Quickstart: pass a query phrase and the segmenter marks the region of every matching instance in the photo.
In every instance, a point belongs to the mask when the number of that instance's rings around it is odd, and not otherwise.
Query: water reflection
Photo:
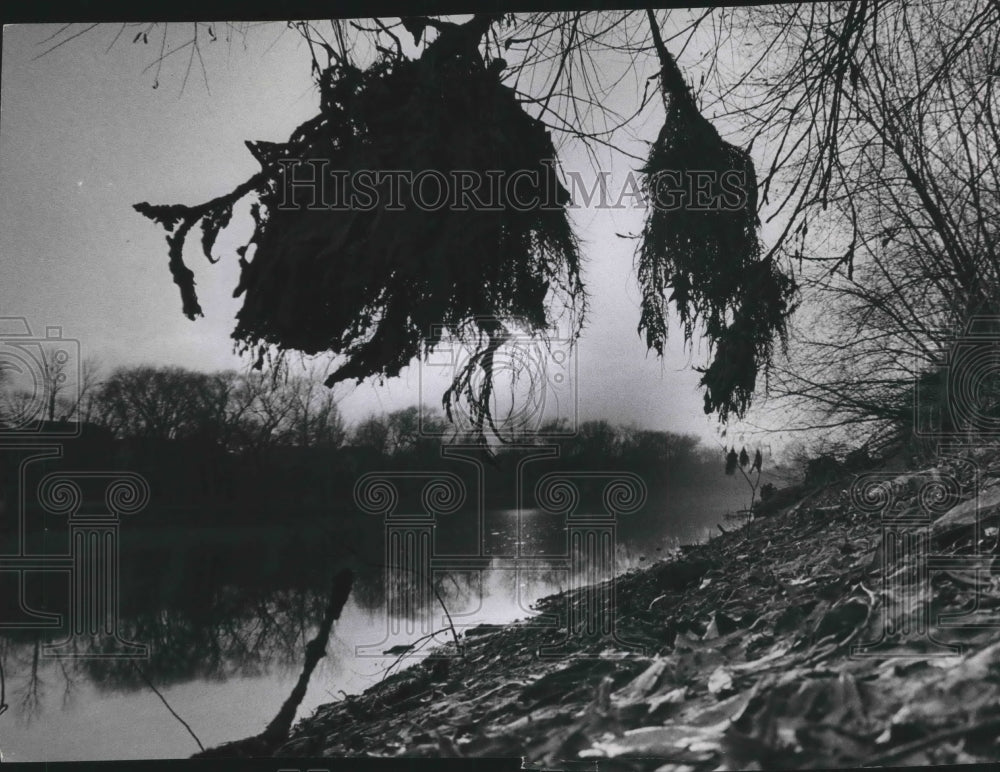
[[[206,748],[259,733],[274,716],[299,676],[305,649],[323,615],[331,574],[348,566],[355,572],[355,585],[298,713],[306,715],[319,705],[362,690],[379,680],[398,655],[384,653],[423,639],[403,657],[419,656],[451,634],[425,635],[448,627],[444,606],[458,630],[484,623],[500,624],[531,615],[534,601],[567,587],[569,534],[565,517],[540,510],[488,509],[482,519],[459,512],[433,526],[433,554],[444,558],[448,570],[432,570],[434,592],[399,625],[387,618],[386,533],[383,518],[332,517],[288,526],[206,527],[123,527],[120,532],[120,637],[148,647],[148,659],[46,658],[45,646],[68,638],[67,630],[4,630],[0,636],[0,654],[10,711],[0,719],[0,745],[7,760],[30,761],[184,758],[199,749],[181,723],[173,717],[156,692],[189,724]],[[0,619],[17,619],[19,597],[34,611],[67,616],[69,573],[27,571],[22,588],[15,574],[0,572]],[[55,531],[28,534],[27,553],[56,554],[69,548]],[[643,543],[653,557],[648,521],[622,522],[622,543]],[[63,654],[95,654],[108,641],[75,636]],[[618,570],[637,564],[642,556],[623,549],[617,560]],[[466,570],[460,567],[462,556],[479,553]],[[683,535],[676,519],[671,528]]]
[[[383,653],[414,641],[413,624],[390,633],[385,614],[384,553],[380,531],[340,533],[325,526],[312,529],[140,531],[122,533],[120,623],[122,638],[149,646],[148,659],[100,659],[70,656],[100,653],[106,641],[77,635],[59,658],[45,657],[45,646],[68,638],[66,630],[6,630],[0,640],[0,655],[10,710],[0,726],[0,745],[7,760],[20,761],[186,757],[199,748],[150,688],[151,683],[207,746],[256,734],[273,717],[296,680],[307,644],[322,617],[331,573],[348,565],[356,571],[356,584],[298,714],[307,714],[320,704],[358,692],[380,679],[397,657]],[[458,628],[484,623],[503,623],[529,615],[534,600],[562,589],[562,577],[551,571],[511,571],[494,559],[491,570],[435,572],[432,617],[436,630],[445,626],[442,602]],[[66,614],[68,581],[57,575],[39,573],[24,580],[25,599],[34,610]],[[495,552],[509,553],[518,536],[507,512],[495,512]],[[529,547],[555,549],[560,535],[530,530]],[[449,637],[431,636],[405,656],[416,656]],[[4,589],[0,596],[10,605],[19,596]]]

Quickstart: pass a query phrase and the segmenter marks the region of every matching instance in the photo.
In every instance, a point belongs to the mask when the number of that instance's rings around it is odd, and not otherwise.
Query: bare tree
[[[0,415],[28,417],[51,422],[57,421],[84,420],[92,408],[95,391],[100,381],[100,361],[94,357],[87,358],[78,364],[63,352],[40,347],[33,354],[38,371],[30,376],[38,381],[29,390],[22,381],[19,385],[10,368],[0,365]]]
[[[904,384],[948,352],[946,338],[972,315],[998,312],[996,71],[1000,6],[989,0],[851,0],[845,2],[642,12],[479,14],[463,25],[428,17],[288,23],[306,42],[322,105],[316,120],[301,125],[286,144],[250,143],[262,170],[229,194],[197,206],[136,206],[168,229],[169,265],[189,317],[199,315],[191,270],[184,264],[184,238],[200,222],[206,256],[238,199],[257,196],[256,253],[239,252],[246,303],[237,335],[262,364],[265,350],[329,350],[343,358],[332,380],[391,376],[438,341],[423,339],[427,319],[475,342],[477,354],[445,395],[446,408],[466,399],[480,429],[493,425],[489,411],[494,360],[508,339],[514,317],[535,334],[544,334],[556,311],[586,310],[576,245],[561,219],[525,225],[514,261],[482,260],[491,273],[466,274],[470,220],[432,220],[440,229],[401,240],[429,248],[424,258],[402,250],[374,215],[340,218],[317,244],[298,217],[269,219],[282,160],[306,158],[331,131],[346,141],[364,128],[340,117],[363,114],[371,125],[406,123],[408,133],[436,125],[438,102],[412,90],[422,69],[460,62],[454,104],[483,91],[517,107],[497,133],[524,138],[541,125],[553,141],[530,144],[536,157],[570,141],[581,142],[593,159],[636,133],[663,94],[664,126],[646,162],[685,157],[684,170],[716,167],[723,156],[747,174],[737,250],[719,249],[717,232],[680,217],[661,232],[653,211],[639,241],[640,326],[650,347],[661,353],[668,312],[681,321],[688,345],[704,335],[711,357],[703,371],[707,410],[742,417],[754,393],[769,385],[813,412],[812,426],[849,426],[863,420],[877,429],[898,420],[907,396]],[[150,25],[134,41],[161,40],[160,54],[149,64],[157,83],[165,61],[188,57],[183,81],[218,35],[251,34],[252,27]],[[791,331],[792,361],[780,373],[772,370],[772,342],[782,338],[799,288],[803,323]],[[402,162],[413,145],[386,128],[377,146],[400,148]],[[344,111],[345,101],[370,91],[393,95],[392,100],[351,103],[362,112]],[[768,244],[756,244],[755,215],[776,229]],[[54,48],[72,40],[81,30],[67,28],[48,45]],[[698,152],[682,153],[696,134],[712,140]],[[305,279],[276,286],[274,278],[294,274]],[[464,259],[433,261],[453,249]],[[476,313],[501,319],[483,326]],[[457,133],[444,150],[463,146]]]
[[[997,4],[970,2],[947,4],[928,1],[897,8],[859,3],[856,11],[864,15],[845,55],[845,77],[836,90],[843,114],[837,125],[836,163],[822,212],[814,212],[798,232],[796,249],[810,264],[802,279],[809,309],[793,326],[794,356],[777,374],[777,392],[802,412],[804,425],[838,428],[884,445],[912,433],[922,399],[936,389],[941,398],[936,368],[949,360],[970,319],[1000,313],[1000,232],[1000,170],[996,150],[1000,134],[996,72],[1000,69]]]
[[[324,387],[316,369],[312,369],[305,374],[290,379],[286,386],[293,404],[291,420],[290,435],[294,444],[300,447],[317,447],[336,448],[344,443],[346,436],[345,427],[332,391]]]
[[[116,369],[101,386],[93,408],[102,423],[118,436],[165,440],[179,439],[199,432],[204,424],[204,407],[206,396],[211,393],[209,376],[178,367],[163,367],[141,366]]]
[[[74,384],[70,392],[71,396],[58,400],[58,413],[61,421],[74,420],[84,423],[90,423],[94,417],[96,395],[101,383],[101,374],[102,366],[100,360],[96,357],[91,356],[83,359],[80,366],[80,374],[79,381]]]

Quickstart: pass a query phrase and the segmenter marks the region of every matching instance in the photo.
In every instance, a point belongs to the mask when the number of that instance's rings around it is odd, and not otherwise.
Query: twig
[[[448,622],[448,628],[452,634],[453,640],[456,646],[456,650],[461,653],[462,648],[458,638],[456,630],[450,613],[436,586],[433,582],[433,580],[430,580],[430,585],[444,612]]]
[[[756,469],[757,474],[756,481],[752,481],[741,464],[737,463],[735,468],[739,470],[751,491],[751,496],[749,508],[747,510],[747,527],[749,528],[750,523],[754,515],[754,509],[757,490],[760,485],[762,470],[760,466],[756,466],[756,461],[751,468],[751,473]],[[724,443],[719,442],[719,444],[725,454],[726,450]],[[757,454],[761,453],[758,448]]]
[[[9,706],[6,702],[5,695],[5,676],[2,661],[0,659],[0,715],[7,711]]]
[[[132,660],[132,665],[149,687],[161,701],[170,713],[182,724],[198,745],[201,751],[205,750],[204,746],[189,724],[172,708],[165,698],[155,686],[142,669]]]
[[[99,25],[97,23],[93,23],[82,30],[73,34],[69,37],[62,40],[34,57],[33,56],[33,61],[43,57],[71,41],[85,34]],[[56,33],[57,35],[64,30],[60,30]],[[51,39],[51,36],[46,40]]]
[[[382,679],[379,681],[384,681],[388,676],[390,671],[396,666],[419,644],[423,644],[432,639],[439,634],[446,631],[449,628],[441,628],[417,639],[408,645],[406,650],[399,654],[395,660],[384,669]],[[451,629],[454,633],[454,628]]]
[[[1000,717],[995,717],[977,723],[942,731],[900,746],[894,749],[873,757],[861,763],[862,767],[883,765],[903,758],[915,752],[948,740],[955,739],[977,731],[1000,729]]]
[[[446,629],[450,629],[458,653],[462,654],[462,647],[458,638],[456,629],[449,611],[437,587],[434,583],[433,578],[429,578],[428,581],[430,587],[442,608],[448,621],[448,628],[444,628],[437,632],[442,632]],[[348,551],[355,555],[359,560],[371,566],[385,569],[390,568],[397,570],[407,570],[421,580],[422,576],[416,569],[407,569],[400,566],[391,567],[383,563],[372,561],[362,555],[359,551],[352,547],[348,547]],[[416,640],[413,645],[425,639],[421,638]],[[455,583],[454,577],[449,574],[449,578]],[[432,636],[438,634],[432,632]]]
[[[378,18],[374,16],[373,20],[378,26],[382,32],[386,33],[395,43],[397,59],[401,61],[404,57],[401,42],[398,36],[386,25]]]

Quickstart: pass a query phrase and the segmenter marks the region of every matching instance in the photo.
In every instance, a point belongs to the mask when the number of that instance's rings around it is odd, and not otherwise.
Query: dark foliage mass
[[[554,307],[569,312],[571,340],[580,333],[585,303],[578,246],[565,211],[570,198],[554,171],[555,150],[547,127],[522,109],[514,90],[500,83],[505,61],[480,54],[479,43],[497,17],[481,13],[462,26],[407,17],[403,25],[418,41],[429,23],[440,33],[416,60],[387,50],[365,71],[332,54],[329,68],[317,72],[321,98],[319,114],[299,127],[286,143],[247,142],[262,170],[229,194],[196,207],[136,204],[137,211],[167,227],[171,269],[190,319],[200,314],[192,272],[183,263],[183,244],[190,229],[200,222],[206,257],[242,197],[253,193],[255,229],[249,244],[240,249],[241,278],[234,294],[245,297],[232,337],[261,366],[272,351],[330,352],[341,359],[326,383],[397,376],[414,358],[428,355],[445,337],[461,339],[473,352],[457,371],[442,400],[448,418],[459,404],[482,439],[486,427],[500,435],[491,413],[496,357],[514,335],[551,336]],[[698,327],[715,355],[702,373],[706,412],[743,417],[762,371],[770,367],[775,338],[785,341],[786,321],[793,308],[795,284],[770,257],[762,258],[758,235],[756,175],[748,153],[726,142],[701,114],[650,13],[650,21],[660,60],[666,120],[643,171],[650,208],[637,257],[642,304],[639,328],[649,346],[662,356],[672,302],[689,345]],[[708,208],[660,206],[664,173],[715,174]],[[325,178],[333,200],[317,200],[317,187],[291,184],[295,178],[333,173]],[[448,183],[458,172],[478,175],[471,187]],[[460,201],[453,196],[460,188],[469,195]]]
[[[465,399],[473,416],[487,421],[494,353],[508,340],[511,328],[541,336],[551,326],[546,299],[551,295],[575,310],[574,335],[582,322],[583,296],[578,248],[564,208],[570,198],[554,170],[555,151],[547,128],[521,110],[512,90],[500,84],[501,60],[485,64],[477,50],[446,30],[416,61],[388,55],[364,71],[340,62],[320,74],[321,108],[318,116],[299,127],[286,144],[248,143],[263,171],[229,195],[195,208],[137,205],[138,211],[177,232],[170,238],[171,268],[183,295],[185,312],[191,319],[200,313],[190,273],[180,255],[187,230],[200,219],[206,256],[241,195],[256,192],[254,235],[240,255],[242,274],[236,294],[245,296],[233,337],[257,358],[258,367],[268,351],[332,352],[345,358],[326,383],[394,376],[417,356],[425,355],[447,334],[473,342],[476,351],[445,397],[446,410]],[[288,160],[310,161],[316,168],[336,171],[347,183],[330,193],[355,198],[355,206],[317,204],[315,188],[287,185],[286,173],[302,178],[314,169],[281,163]],[[468,171],[481,175],[464,208],[448,199],[432,213],[417,204],[436,200],[441,178]],[[388,172],[406,169],[413,178],[385,178],[371,190],[355,188],[356,171]],[[435,177],[415,183],[421,170],[434,171]],[[487,172],[502,172],[502,187]],[[366,196],[374,206],[358,204]]]
[[[702,370],[706,413],[717,412],[724,420],[731,412],[742,418],[750,403],[760,369],[770,366],[775,337],[785,341],[786,321],[793,308],[795,281],[783,273],[771,258],[762,258],[758,236],[757,183],[753,162],[747,152],[723,140],[713,125],[701,115],[684,78],[660,37],[651,13],[651,25],[661,62],[661,83],[666,111],[664,124],[643,169],[645,189],[651,203],[638,252],[638,276],[643,295],[639,328],[649,346],[662,356],[667,336],[669,303],[673,303],[687,342],[692,342],[696,325],[700,325],[715,353],[711,364]],[[670,206],[667,190],[679,171],[686,175],[701,174],[713,182],[703,190],[705,205],[689,200]]]
[[[245,301],[235,336],[252,346],[262,343],[314,353],[328,349],[349,357],[329,383],[376,374],[394,376],[436,338],[427,339],[435,325],[458,331],[478,316],[518,319],[537,331],[547,327],[544,299],[551,285],[560,286],[574,296],[579,290],[578,251],[562,206],[569,198],[544,160],[555,158],[549,132],[522,112],[511,92],[500,85],[495,71],[472,59],[457,57],[444,63],[388,60],[364,72],[338,66],[325,74],[323,119],[314,138],[295,139],[280,152],[330,160],[330,168],[351,172],[365,170],[503,171],[506,179],[521,169],[539,173],[544,183],[535,187],[526,176],[518,197],[524,201],[549,199],[554,206],[523,211],[504,196],[493,211],[444,208],[429,214],[414,199],[420,194],[402,182],[398,212],[379,205],[371,210],[309,211],[306,189],[290,207],[278,208],[286,186],[280,169],[260,198],[267,213],[256,233],[257,254],[244,270]],[[474,192],[481,201],[491,200],[486,178]],[[378,202],[390,201],[388,186],[379,186]],[[491,337],[500,330],[487,324],[483,328]],[[433,179],[423,189],[434,191]]]

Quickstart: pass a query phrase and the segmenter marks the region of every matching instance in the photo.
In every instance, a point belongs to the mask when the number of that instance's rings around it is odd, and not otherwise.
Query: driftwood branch
[[[353,584],[353,572],[348,568],[334,575],[328,602],[323,619],[315,636],[306,646],[305,662],[299,679],[277,714],[262,733],[246,739],[226,744],[195,754],[192,758],[209,758],[270,756],[288,738],[295,715],[305,695],[313,671],[318,663],[324,656],[333,624],[339,617],[348,598]]]
[[[278,713],[265,730],[263,736],[267,739],[281,741],[288,737],[298,707],[305,695],[311,675],[320,659],[324,657],[333,623],[339,616],[348,598],[353,580],[352,572],[348,569],[337,574],[334,579],[324,617],[316,636],[307,644],[304,667],[295,686]]]

